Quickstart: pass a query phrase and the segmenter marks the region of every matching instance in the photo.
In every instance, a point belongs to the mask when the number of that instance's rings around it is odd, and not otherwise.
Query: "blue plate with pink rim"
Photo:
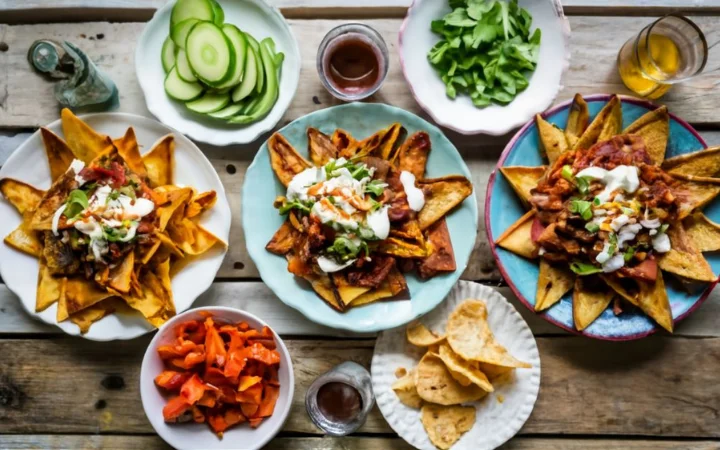
[[[520,129],[506,147],[489,179],[486,197],[485,216],[487,234],[496,263],[505,280],[515,294],[529,309],[534,310],[535,297],[539,272],[537,262],[528,260],[496,246],[495,239],[520,217],[524,214],[525,210],[508,182],[501,176],[497,176],[497,168],[507,166],[537,166],[547,163],[540,154],[537,128],[533,119]],[[659,328],[654,321],[638,310],[633,309],[616,316],[609,307],[588,327],[580,334],[597,339],[622,341],[643,338],[653,333]],[[688,292],[670,277],[665,277],[673,319],[676,324],[698,308],[716,285],[717,281],[698,291]],[[667,158],[699,150],[708,147],[701,136],[687,122],[670,113],[670,132],[666,154]],[[539,315],[548,321],[566,330],[576,333],[573,323],[571,292],[563,297],[561,301]],[[621,95],[624,128],[649,110],[659,107],[647,101]],[[563,129],[566,125],[571,99],[543,113],[545,119]],[[609,100],[611,95],[599,94],[585,97],[592,119]],[[704,208],[703,212],[713,221],[720,222],[720,199],[716,199]],[[720,272],[720,253],[704,253],[715,274]]]

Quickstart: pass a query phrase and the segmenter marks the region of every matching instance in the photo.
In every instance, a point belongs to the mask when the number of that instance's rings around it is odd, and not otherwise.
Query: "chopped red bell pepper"
[[[196,373],[181,386],[180,395],[191,405],[193,405],[201,399],[208,388],[207,386]]]
[[[166,422],[173,422],[177,421],[179,417],[186,413],[191,407],[182,396],[177,396],[170,399],[163,409],[163,417]]]
[[[180,387],[190,378],[191,374],[187,372],[179,372],[171,370],[165,370],[158,375],[155,379],[156,385],[170,391],[179,391]]]

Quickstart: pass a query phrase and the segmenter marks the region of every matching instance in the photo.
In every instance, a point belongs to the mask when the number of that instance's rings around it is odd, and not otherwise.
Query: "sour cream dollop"
[[[400,179],[407,197],[408,204],[413,211],[419,212],[425,206],[425,199],[423,191],[415,186],[415,176],[411,173],[407,171],[402,171],[400,175]]]
[[[638,169],[634,166],[621,165],[609,171],[602,168],[593,166],[585,168],[576,174],[576,178],[588,178],[598,180],[605,184],[605,189],[597,196],[602,203],[608,202],[613,191],[620,189],[628,193],[633,193],[638,189],[639,185]]]
[[[317,262],[321,270],[326,273],[330,273],[337,272],[346,268],[353,264],[357,259],[353,259],[343,263],[339,263],[333,259],[321,255],[317,258]]]

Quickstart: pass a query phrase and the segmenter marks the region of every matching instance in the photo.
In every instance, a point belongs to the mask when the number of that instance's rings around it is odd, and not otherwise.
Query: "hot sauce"
[[[335,422],[348,422],[354,420],[362,408],[363,404],[361,396],[357,389],[345,383],[339,382],[330,382],[320,387],[317,394],[317,402],[320,412],[329,420]]]
[[[379,65],[378,52],[365,40],[360,35],[350,34],[338,40],[331,49],[327,58],[329,67],[328,75],[330,80],[338,90],[350,93],[359,93],[374,86],[377,82],[379,77]]]

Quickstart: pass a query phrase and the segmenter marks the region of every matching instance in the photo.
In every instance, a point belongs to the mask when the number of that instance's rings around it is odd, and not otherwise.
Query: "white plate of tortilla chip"
[[[466,414],[456,406],[447,406],[447,415],[438,419],[436,429],[451,441],[459,434],[459,438],[450,448],[454,450],[487,450],[497,448],[515,435],[523,425],[531,413],[538,395],[540,383],[540,358],[536,342],[530,329],[517,311],[505,298],[492,288],[475,283],[459,281],[442,304],[421,319],[421,323],[436,335],[445,335],[448,318],[457,307],[468,299],[483,300],[487,310],[487,323],[494,336],[494,341],[506,348],[508,353],[519,360],[528,363],[531,368],[518,368],[495,379],[490,378],[494,390],[479,400],[462,404],[475,408],[475,420],[472,424],[472,414]],[[391,387],[398,381],[398,369],[403,368],[409,371],[417,366],[427,349],[414,346],[406,340],[406,327],[400,327],[380,333],[375,348],[371,367],[373,388],[379,408],[394,431],[409,443],[419,449],[433,450],[437,448],[431,441],[422,423],[439,408],[425,401],[428,406],[426,414],[401,402]],[[453,393],[455,397],[462,392],[456,389]]]
[[[85,122],[98,132],[115,138],[122,137],[129,127],[133,127],[142,153],[148,152],[159,139],[171,132],[175,136],[175,151],[174,184],[194,187],[199,192],[215,190],[217,194],[217,204],[200,217],[199,224],[226,243],[229,237],[231,214],[229,204],[220,180],[212,165],[196,145],[180,133],[156,121],[136,115],[120,113],[101,113],[81,117]],[[18,296],[25,310],[31,315],[49,324],[56,325],[70,335],[81,335],[79,326],[69,320],[57,323],[57,302],[40,313],[35,313],[39,263],[37,258],[18,251],[3,243],[0,247],[0,275],[10,290]],[[197,297],[210,287],[224,258],[227,247],[218,245],[181,269],[172,279],[173,298],[177,313],[187,310]],[[51,184],[50,168],[39,129],[14,152],[0,171],[0,179],[8,177],[20,180],[40,189],[48,189]],[[83,337],[93,340],[104,341],[134,338],[155,329],[140,315],[128,309],[128,313],[109,314],[95,323]],[[9,202],[0,199],[0,236],[5,237],[21,223],[21,216]],[[57,120],[46,127],[59,136],[63,136],[61,121]]]

